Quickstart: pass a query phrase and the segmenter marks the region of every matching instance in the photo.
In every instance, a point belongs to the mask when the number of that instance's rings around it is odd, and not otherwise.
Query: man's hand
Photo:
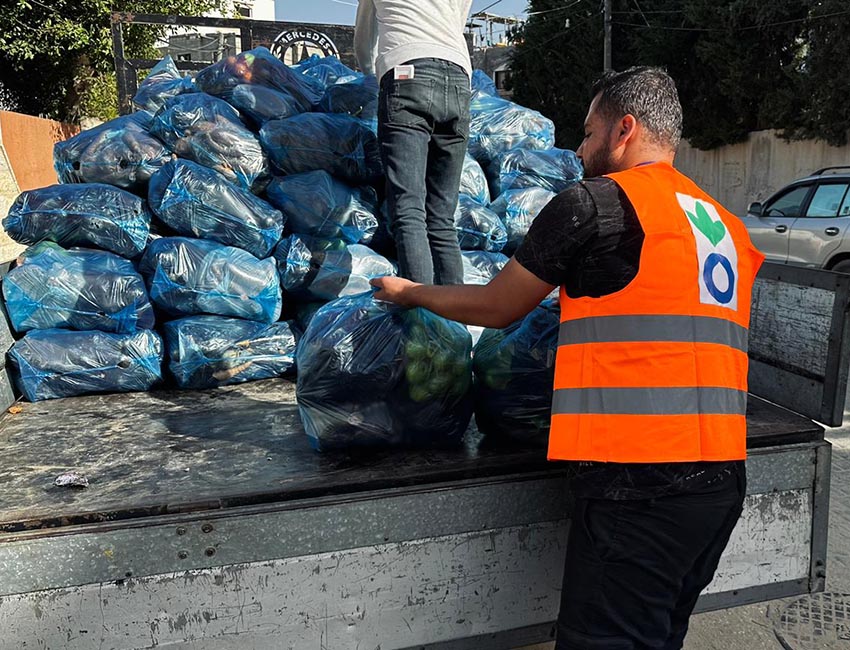
[[[542,281],[511,258],[502,271],[486,285],[423,285],[398,277],[382,277],[371,280],[371,285],[380,289],[374,295],[375,299],[388,301],[407,307],[422,307],[448,319],[462,323],[495,328],[503,328],[533,310],[555,287]]]
[[[373,295],[374,299],[392,302],[406,307],[415,306],[411,301],[409,295],[410,289],[420,285],[407,279],[390,276],[375,278],[370,281],[371,285],[380,289]]]

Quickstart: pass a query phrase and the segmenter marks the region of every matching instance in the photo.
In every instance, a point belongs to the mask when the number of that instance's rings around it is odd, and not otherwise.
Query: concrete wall
[[[64,140],[79,132],[77,127],[27,115],[0,110],[0,218],[5,217],[11,204],[21,191],[42,187],[56,183],[57,179],[53,166],[53,147],[56,142]],[[0,263],[6,262],[14,258],[24,247],[14,243],[0,228]]]
[[[811,140],[787,142],[778,137],[775,131],[752,132],[746,142],[701,152],[684,141],[679,148],[675,162],[676,167],[695,181],[707,192],[735,214],[743,215],[750,202],[764,199],[791,181],[807,175],[820,168],[835,165],[850,165],[850,145],[842,147],[833,147],[822,141]]]
[[[492,47],[480,48],[473,50],[472,57],[473,68],[480,69],[484,71],[490,78],[496,81],[496,72],[501,71],[510,70],[511,68],[513,54],[516,49],[512,46],[494,46]],[[499,91],[501,96],[510,99],[513,95],[512,91],[501,89]]]

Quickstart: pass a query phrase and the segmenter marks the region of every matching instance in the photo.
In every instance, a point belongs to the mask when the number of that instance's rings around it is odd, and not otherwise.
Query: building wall
[[[513,46],[493,46],[495,47],[478,48],[473,51],[472,56],[473,68],[482,70],[499,85],[499,80],[496,73],[510,72],[511,68],[512,60],[515,49]],[[503,97],[512,98],[512,91],[505,88],[499,88],[500,93]]]
[[[275,20],[275,0],[229,0],[223,12],[212,11],[205,14],[206,16],[231,18],[239,14],[239,8],[250,8],[250,18],[254,20]]]
[[[157,46],[163,56],[168,52],[177,59],[179,54],[189,54],[192,61],[218,61],[219,55],[226,56],[242,50],[238,35],[238,31],[215,27],[176,27],[165,39],[159,42]],[[275,0],[229,0],[223,11],[210,11],[203,15],[207,17],[226,18],[234,18],[240,15],[239,9],[249,9],[251,20],[261,20],[274,21],[276,12]],[[217,46],[220,38],[222,47]]]
[[[834,147],[818,140],[786,142],[777,136],[775,131],[752,132],[746,142],[706,151],[697,150],[683,141],[676,156],[675,165],[733,213],[743,216],[750,202],[763,200],[791,181],[824,167],[838,165],[850,165],[850,146]]]
[[[272,21],[276,20],[276,4],[275,0],[254,0],[252,8],[252,19],[257,20],[265,20]]]

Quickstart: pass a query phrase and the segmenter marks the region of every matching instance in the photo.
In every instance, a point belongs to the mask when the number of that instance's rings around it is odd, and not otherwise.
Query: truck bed
[[[0,534],[177,513],[197,512],[323,496],[515,474],[564,472],[563,465],[546,461],[544,450],[491,440],[471,426],[460,448],[425,450],[362,450],[355,453],[317,453],[310,446],[299,419],[293,383],[282,378],[202,391],[168,391],[83,397],[23,404],[0,416],[0,443],[4,452],[0,464]],[[750,395],[748,411],[748,447],[753,448],[822,440],[824,430],[807,418]],[[86,474],[91,485],[84,489],[53,486],[54,477],[69,470]]]

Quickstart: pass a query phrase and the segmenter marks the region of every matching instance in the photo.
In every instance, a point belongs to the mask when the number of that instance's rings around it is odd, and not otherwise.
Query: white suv
[[[746,216],[742,220],[748,229],[754,245],[764,253],[769,261],[823,268],[850,274],[850,170],[850,166],[824,168],[807,177],[792,182],[762,203],[751,203]]]

